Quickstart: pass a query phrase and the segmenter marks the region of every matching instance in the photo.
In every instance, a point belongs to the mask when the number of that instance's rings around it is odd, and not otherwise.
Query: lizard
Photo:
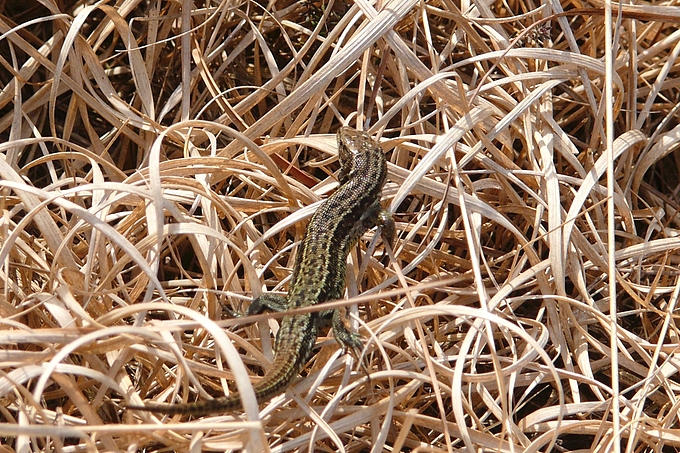
[[[265,294],[253,300],[247,314],[257,314],[268,308],[279,311],[303,308],[342,298],[344,292],[347,256],[360,237],[372,226],[381,226],[384,242],[393,243],[396,225],[390,214],[381,207],[380,199],[387,173],[386,159],[378,143],[366,133],[343,125],[337,132],[338,153],[341,166],[338,177],[341,186],[321,204],[310,220],[298,250],[287,297]],[[338,310],[323,310],[316,312],[285,316],[282,320],[274,344],[275,356],[272,364],[260,382],[253,386],[258,404],[265,402],[285,391],[311,356],[318,333],[330,316],[335,338],[344,349],[359,357],[363,346],[358,335],[349,331]],[[239,410],[242,406],[241,396],[237,391],[229,395],[205,401],[179,404],[147,403],[143,406],[126,406],[132,409],[172,415],[179,414],[202,415]]]

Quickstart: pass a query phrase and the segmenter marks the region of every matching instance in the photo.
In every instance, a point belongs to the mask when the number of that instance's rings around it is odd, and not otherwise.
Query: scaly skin
[[[347,255],[362,234],[375,225],[383,226],[383,237],[391,243],[394,236],[394,221],[381,207],[379,202],[387,171],[385,156],[378,144],[368,134],[343,126],[337,133],[341,170],[339,176],[341,186],[318,209],[311,219],[299,248],[287,298],[265,295],[254,300],[248,314],[261,312],[265,308],[270,308],[287,310],[306,307],[341,298],[344,292]],[[263,378],[254,388],[258,405],[285,391],[310,357],[320,328],[331,314],[335,337],[342,347],[359,356],[362,345],[357,335],[348,331],[336,309],[284,317],[275,340],[275,360]],[[235,392],[228,396],[202,402],[182,404],[148,404],[128,408],[167,414],[180,414],[201,415],[238,410],[242,405],[240,394]]]

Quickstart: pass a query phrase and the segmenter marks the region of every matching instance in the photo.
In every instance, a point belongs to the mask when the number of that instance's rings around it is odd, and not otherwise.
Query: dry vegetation
[[[0,227],[0,451],[223,451],[233,449],[285,451],[610,451],[615,445],[632,452],[680,450],[678,274],[680,242],[679,101],[680,9],[665,2],[625,7],[609,49],[603,3],[508,1],[461,3],[448,0],[364,2],[143,1],[3,0],[0,19],[0,181],[2,216]],[[389,160],[389,179],[382,201],[395,215],[399,235],[393,253],[382,246],[375,231],[368,232],[350,257],[348,284],[352,322],[364,338],[370,377],[323,332],[317,353],[289,391],[257,410],[206,417],[161,417],[124,409],[123,403],[201,401],[251,384],[271,360],[277,314],[248,319],[230,317],[263,291],[285,291],[299,240],[310,212],[336,187],[337,155],[333,133],[342,123],[365,129],[380,139]],[[613,55],[613,69],[606,68],[605,55]]]

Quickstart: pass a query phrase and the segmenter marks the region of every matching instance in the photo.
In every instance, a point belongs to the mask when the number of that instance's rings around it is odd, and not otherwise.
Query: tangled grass
[[[395,0],[376,4],[302,1],[114,2],[5,0],[0,9],[0,182],[2,213],[0,228],[0,431],[2,451],[294,451],[603,451],[668,452],[680,449],[678,351],[679,190],[680,10],[671,1],[615,6],[613,19],[605,14],[604,2],[474,2]],[[239,413],[199,417],[162,417],[124,409],[124,403],[196,401],[251,387],[271,361],[278,314],[234,319],[257,294],[285,291],[306,219],[336,186],[337,154],[333,133],[342,123],[371,131],[388,155],[390,177],[382,199],[397,221],[398,238],[392,251],[367,232],[350,258],[346,299],[328,305],[348,309],[352,325],[364,336],[368,376],[324,333],[317,352],[293,387],[260,408],[251,402]]]

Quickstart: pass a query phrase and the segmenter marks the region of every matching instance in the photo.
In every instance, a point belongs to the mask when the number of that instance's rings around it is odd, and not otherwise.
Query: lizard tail
[[[274,362],[260,382],[253,387],[258,405],[284,392],[297,375],[310,356],[316,337],[316,325],[304,316],[284,318],[279,334],[283,331],[285,340],[277,342],[277,350]],[[142,406],[138,405],[126,405],[127,409],[146,411],[170,415],[175,415],[179,414],[197,416],[219,413],[231,412],[242,409],[242,399],[240,393],[236,392],[231,395],[200,402],[176,404],[154,403],[148,403]],[[296,335],[287,333],[288,329],[303,333]]]

